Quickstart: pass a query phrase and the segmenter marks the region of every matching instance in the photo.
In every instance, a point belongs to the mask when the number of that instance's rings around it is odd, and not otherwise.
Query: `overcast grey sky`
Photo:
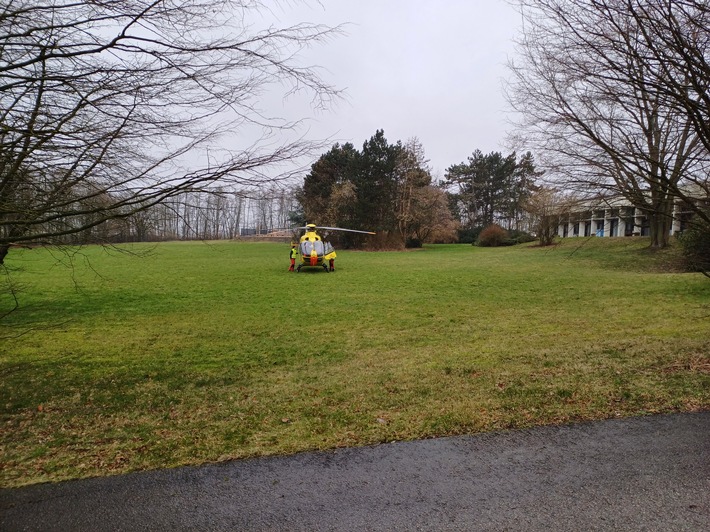
[[[321,0],[307,4],[286,4],[273,11],[280,23],[307,22],[335,25],[348,22],[345,34],[306,52],[306,61],[324,67],[323,77],[329,82],[346,91],[346,99],[329,112],[310,113],[310,138],[333,137],[334,141],[351,142],[358,148],[378,129],[383,129],[389,142],[419,137],[436,177],[442,177],[447,166],[464,161],[476,148],[486,153],[494,150],[507,152],[503,144],[506,131],[506,104],[502,94],[502,78],[506,77],[506,61],[513,53],[513,39],[519,26],[519,17],[511,6],[502,0]],[[289,116],[293,111],[293,101],[285,101],[284,113]]]

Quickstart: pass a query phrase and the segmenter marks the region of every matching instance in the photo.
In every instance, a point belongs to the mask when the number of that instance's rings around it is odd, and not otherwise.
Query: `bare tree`
[[[651,76],[648,82],[667,102],[689,117],[693,131],[705,148],[704,154],[706,164],[710,150],[710,48],[710,4],[703,0],[678,0],[673,2],[663,2],[629,3],[626,9],[641,29],[645,53],[642,57],[646,64],[659,65],[658,69],[649,69]],[[706,166],[703,170],[686,175],[684,181],[690,183],[691,187],[677,187],[673,193],[683,201],[686,208],[693,212],[699,221],[698,226],[706,231],[710,221],[710,214],[707,208],[710,203],[710,181]]]
[[[455,219],[449,207],[445,186],[429,185],[412,190],[412,216],[409,227],[411,241],[421,243],[433,242],[440,243],[449,243],[457,241],[457,231],[461,225]]]
[[[648,64],[656,64],[661,68],[651,71],[652,77],[649,81],[658,92],[687,113],[691,119],[695,132],[702,141],[709,153],[710,151],[710,74],[710,5],[704,0],[675,0],[671,2],[628,2],[613,9],[625,9],[634,20],[641,30],[641,37],[645,51],[643,58]],[[707,188],[707,180],[703,183]]]
[[[338,92],[321,79],[313,67],[299,67],[297,51],[331,36],[339,30],[303,23],[292,27],[259,29],[251,22],[264,5],[258,0],[13,0],[0,7],[0,265],[14,243],[51,242],[64,235],[79,234],[110,220],[124,218],[189,191],[209,191],[212,187],[249,186],[284,177],[284,164],[322,147],[303,140],[281,140],[279,132],[292,131],[298,124],[275,118],[259,107],[259,95],[271,87],[282,87],[287,94],[304,91],[312,96],[314,106],[326,106]],[[244,138],[260,139],[241,145]]]
[[[549,246],[554,242],[560,222],[569,214],[571,205],[574,201],[570,198],[566,197],[556,189],[548,187],[541,187],[536,190],[527,198],[523,207],[525,211],[531,215],[540,246]]]
[[[417,228],[423,225],[430,226],[432,219],[422,223],[423,205],[429,200],[422,192],[422,188],[428,188],[432,180],[431,173],[423,146],[416,136],[407,141],[397,155],[397,165],[398,183],[394,206],[398,231],[402,242],[406,246],[416,245],[421,246],[421,241],[417,235]]]
[[[508,99],[523,118],[520,125],[525,142],[534,147],[549,178],[558,178],[557,184],[580,196],[621,195],[645,212],[650,222],[652,246],[663,247],[668,244],[674,204],[678,199],[697,200],[685,192],[689,184],[704,183],[707,193],[708,150],[698,132],[698,121],[669,96],[685,97],[664,80],[669,70],[660,54],[653,51],[655,33],[664,32],[662,25],[657,28],[650,17],[664,17],[670,21],[676,14],[675,2],[628,0],[518,0],[518,4],[525,25],[518,43],[519,61],[510,65],[513,79],[508,89]],[[686,26],[676,27],[676,31],[708,34],[708,27]]]

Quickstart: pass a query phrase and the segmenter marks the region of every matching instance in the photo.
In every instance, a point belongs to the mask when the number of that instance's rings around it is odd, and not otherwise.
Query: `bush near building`
[[[710,223],[700,219],[696,219],[682,234],[679,238],[687,264],[689,270],[702,272],[710,278]]]
[[[482,247],[496,247],[514,244],[516,242],[511,240],[508,231],[496,224],[485,227],[480,233],[476,244]]]

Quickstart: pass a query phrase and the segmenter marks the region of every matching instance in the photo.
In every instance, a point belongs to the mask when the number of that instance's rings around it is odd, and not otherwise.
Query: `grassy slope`
[[[669,255],[650,255],[639,239],[588,240],[581,248],[579,239],[551,249],[528,247],[484,249],[467,246],[437,246],[406,253],[338,252],[337,272],[287,273],[287,245],[264,243],[174,243],[157,245],[146,258],[88,248],[74,256],[73,276],[45,250],[16,252],[10,257],[16,278],[27,287],[23,309],[0,322],[0,438],[0,485],[8,486],[258,455],[616,416],[709,408],[710,402],[710,283],[699,274],[664,273]]]

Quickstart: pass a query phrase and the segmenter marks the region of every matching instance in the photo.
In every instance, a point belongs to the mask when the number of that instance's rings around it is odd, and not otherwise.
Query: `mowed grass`
[[[465,245],[435,246],[412,252],[338,252],[335,274],[319,271],[287,272],[288,245],[272,243],[174,243],[126,246],[132,255],[90,246],[67,254],[41,249],[12,251],[8,263],[22,289],[22,308],[0,321],[0,485],[6,487],[263,455],[623,416],[710,408],[710,281],[699,274],[667,273],[674,253],[649,253],[646,239],[570,239],[552,249],[529,246],[489,249]]]

